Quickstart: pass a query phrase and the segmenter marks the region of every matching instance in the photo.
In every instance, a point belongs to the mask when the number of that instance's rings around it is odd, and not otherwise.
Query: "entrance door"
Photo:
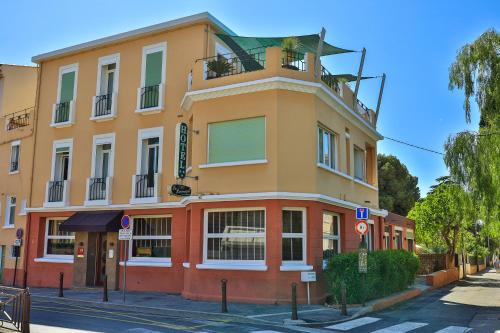
[[[104,282],[104,278],[106,274],[106,265],[107,243],[107,233],[98,233],[97,237],[96,256],[95,285],[98,286],[102,286]]]

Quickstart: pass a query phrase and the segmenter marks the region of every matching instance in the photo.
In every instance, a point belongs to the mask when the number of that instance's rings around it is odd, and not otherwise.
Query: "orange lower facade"
[[[316,282],[310,282],[311,303],[322,303],[328,294],[323,270],[323,216],[325,212],[338,214],[339,220],[340,252],[356,251],[360,242],[360,236],[355,233],[355,210],[317,201],[275,199],[271,200],[224,201],[191,203],[184,207],[123,210],[129,217],[166,215],[171,216],[171,267],[156,267],[152,265],[129,265],[126,270],[126,286],[128,291],[156,291],[180,294],[188,299],[205,300],[221,300],[221,279],[227,279],[227,293],[229,301],[260,303],[284,303],[290,301],[292,282],[297,284],[298,302],[307,303],[307,284],[301,281],[301,270],[312,270],[316,272]],[[204,267],[204,248],[206,240],[204,236],[205,210],[226,209],[262,208],[265,212],[265,254],[264,263],[257,271],[237,265],[222,265],[222,267]],[[28,232],[27,259],[25,265],[28,287],[58,287],[60,273],[64,273],[64,287],[69,288],[75,286],[77,275],[86,273],[76,268],[74,263],[43,262],[37,259],[44,257],[46,221],[52,217],[70,217],[75,211],[56,212],[30,212]],[[305,261],[303,265],[291,270],[284,270],[282,257],[283,209],[291,208],[302,208],[305,212]],[[117,258],[122,263],[116,265],[115,282],[112,288],[123,288],[123,279],[125,254],[123,241],[115,243]],[[373,248],[383,249],[384,218],[372,215]],[[75,242],[75,262],[77,254],[76,248],[85,243]]]

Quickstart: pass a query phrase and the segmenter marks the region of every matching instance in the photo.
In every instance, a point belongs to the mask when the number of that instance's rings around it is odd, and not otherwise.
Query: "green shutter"
[[[75,72],[73,71],[74,72],[70,72],[62,74],[61,83],[60,100],[61,104],[63,102],[68,102],[73,100],[74,95],[75,76]]]
[[[209,124],[209,144],[208,163],[217,163],[265,159],[265,117],[260,117],[256,118],[244,119]]]
[[[152,86],[160,84],[162,81],[161,77],[162,75],[162,60],[163,56],[162,51],[151,53],[146,55],[146,69],[145,86]]]

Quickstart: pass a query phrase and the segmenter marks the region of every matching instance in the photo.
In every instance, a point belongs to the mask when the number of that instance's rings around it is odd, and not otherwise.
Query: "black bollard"
[[[345,282],[342,282],[341,285],[341,315],[346,316],[347,316],[347,308],[346,301],[347,293],[346,286]]]
[[[60,273],[59,282],[59,295],[57,296],[62,297],[63,297],[63,289],[64,277],[64,273],[62,272]]]
[[[292,302],[291,306],[292,308],[291,319],[294,320],[298,320],[297,307],[297,296],[296,283],[292,283],[292,293],[291,298],[292,296]]]
[[[222,313],[226,313],[228,312],[227,303],[227,279],[222,279],[221,282],[221,298],[222,296],[221,311]]]
[[[103,302],[108,302],[108,294],[107,279],[107,275],[104,276],[103,293]]]

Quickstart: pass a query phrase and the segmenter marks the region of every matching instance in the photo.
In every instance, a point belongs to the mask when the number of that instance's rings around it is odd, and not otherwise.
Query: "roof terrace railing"
[[[328,86],[338,94],[341,94],[341,88],[340,81],[323,66],[321,68],[321,80]]]
[[[281,59],[282,63],[282,68],[284,68],[299,71],[308,71],[307,67],[306,56],[304,53],[297,52],[292,50],[287,50],[283,49],[282,51],[282,55]]]
[[[217,56],[202,59],[205,63],[204,75],[207,80],[222,77],[260,70],[265,69],[266,55],[266,49],[262,47],[244,50],[237,53],[218,54]]]
[[[30,115],[34,109],[34,107],[30,107],[13,113],[11,114],[6,115],[6,130],[8,131],[27,126],[30,124]]]

